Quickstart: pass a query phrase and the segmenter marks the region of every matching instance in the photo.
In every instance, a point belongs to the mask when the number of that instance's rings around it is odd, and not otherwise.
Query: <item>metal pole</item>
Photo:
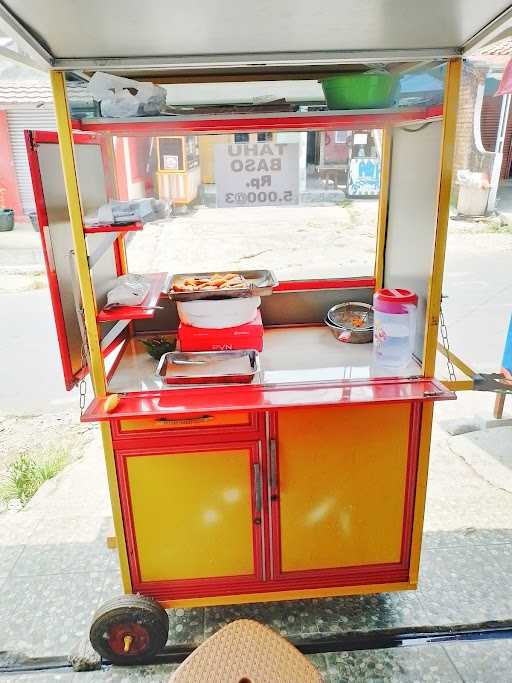
[[[96,317],[96,305],[89,265],[74,152],[73,137],[67,102],[64,73],[53,71],[50,75],[53,92],[59,141],[59,146],[62,165],[76,261],[76,268],[84,311],[84,316],[90,357],[89,361],[91,377],[96,396],[104,397],[106,393],[106,382],[103,358],[101,353],[99,332]],[[111,431],[109,422],[102,422],[100,426],[115,530],[123,585],[125,592],[131,592],[131,582],[121,509]]]

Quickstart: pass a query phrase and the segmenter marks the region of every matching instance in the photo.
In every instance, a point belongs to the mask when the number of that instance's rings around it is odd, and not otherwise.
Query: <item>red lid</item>
[[[409,290],[403,289],[394,289],[382,288],[384,289],[377,290],[376,294],[381,300],[392,303],[412,303],[416,304],[418,299],[417,295]]]

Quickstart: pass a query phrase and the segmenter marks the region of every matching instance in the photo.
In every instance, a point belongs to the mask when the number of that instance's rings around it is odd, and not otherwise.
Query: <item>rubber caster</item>
[[[156,654],[163,649],[167,641],[169,628],[169,620],[166,611],[153,599],[137,595],[124,595],[109,601],[99,608],[94,615],[89,635],[92,647],[103,658],[115,664],[124,665],[147,663],[153,660]]]

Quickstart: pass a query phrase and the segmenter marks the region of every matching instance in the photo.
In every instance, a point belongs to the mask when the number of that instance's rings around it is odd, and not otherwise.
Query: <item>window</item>
[[[167,271],[183,273],[269,268],[273,270],[280,281],[372,276],[374,269],[380,174],[381,131],[364,131],[366,136],[375,143],[363,158],[352,152],[352,134],[345,145],[333,144],[339,131],[310,131],[301,132],[277,131],[270,133],[201,134],[188,141],[200,151],[196,166],[172,174],[156,171],[155,195],[173,204],[173,213],[168,220],[160,221],[135,234],[128,248],[129,267],[132,272],[152,272]],[[257,135],[265,136],[265,144],[258,144]]]
[[[337,144],[341,144],[346,143],[351,132],[349,131],[343,130],[345,131],[335,131],[335,143]]]
[[[257,133],[257,142],[261,142],[272,141],[273,139],[273,134],[270,132],[259,132],[261,133]]]

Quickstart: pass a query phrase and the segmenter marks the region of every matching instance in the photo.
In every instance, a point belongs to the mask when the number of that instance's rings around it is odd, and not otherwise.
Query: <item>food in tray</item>
[[[184,278],[182,282],[174,283],[171,291],[178,292],[197,292],[205,290],[212,291],[216,291],[240,289],[248,289],[250,285],[249,281],[240,274],[232,273],[222,274],[216,273],[210,276],[193,276]]]

